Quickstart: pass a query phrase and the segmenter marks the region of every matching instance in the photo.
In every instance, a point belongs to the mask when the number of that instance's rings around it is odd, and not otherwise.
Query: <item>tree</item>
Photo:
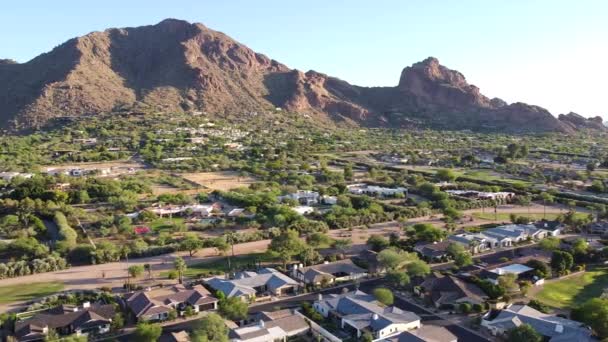
[[[542,336],[528,324],[523,324],[519,326],[511,329],[507,331],[507,335],[506,340],[508,342],[542,342]]]
[[[160,337],[162,333],[162,328],[159,324],[143,323],[139,323],[136,328],[134,335],[135,341],[140,342],[156,342]]]
[[[458,267],[464,267],[473,264],[472,255],[466,250],[462,244],[456,243],[452,243],[448,245],[447,252],[450,255],[454,258],[454,264]]]
[[[583,255],[587,254],[588,248],[588,243],[585,239],[581,238],[577,238],[572,244],[572,250],[574,254]]]
[[[133,265],[128,268],[128,272],[131,277],[136,278],[137,278],[143,274],[145,270],[143,265]]]
[[[517,280],[517,276],[515,274],[511,273],[507,273],[498,277],[497,282],[498,280],[498,285],[504,289],[508,292],[514,292],[518,290],[518,286],[516,280]]]
[[[344,255],[346,251],[352,244],[352,240],[350,239],[338,239],[334,241],[333,246],[335,248],[340,252],[340,254]]]
[[[189,256],[191,257],[202,247],[202,243],[198,236],[195,234],[187,234],[185,238],[180,242],[180,250],[185,250],[189,252]]]
[[[313,248],[307,245],[297,257],[305,266],[316,264],[316,263],[321,261],[322,257],[320,253],[318,252]]]
[[[386,288],[377,288],[373,290],[373,294],[376,299],[381,303],[388,306],[392,305],[394,302],[394,297],[392,291]]]
[[[407,262],[411,260],[416,260],[415,255],[411,255],[408,253],[397,250],[392,248],[388,248],[380,252],[377,257],[379,264],[384,268],[388,270],[395,270],[400,268]]]
[[[386,238],[381,235],[375,234],[374,234],[369,237],[367,241],[367,245],[374,251],[379,252],[389,246],[389,242]]]
[[[175,258],[174,263],[174,267],[177,272],[178,272],[179,281],[180,285],[183,281],[183,275],[187,268],[187,265],[183,258],[182,258],[178,256],[178,257]]]
[[[534,272],[533,270],[534,275],[540,279],[545,279],[551,276],[551,270],[549,266],[545,263],[539,260],[534,259],[527,261],[526,265],[534,269]]]
[[[462,303],[460,303],[458,307],[459,311],[465,314],[467,314],[471,312],[472,310],[472,306],[470,303],[464,302]]]
[[[439,180],[449,182],[455,181],[457,177],[453,170],[449,169],[441,169],[437,171],[436,176]]]
[[[548,237],[543,239],[539,242],[539,246],[543,249],[547,251],[553,251],[558,250],[561,243],[560,239],[559,239],[555,237]]]
[[[118,312],[113,316],[111,324],[111,330],[113,331],[117,331],[123,328],[124,326],[125,321],[123,316],[122,313]]]
[[[406,267],[407,273],[410,277],[422,277],[427,275],[430,274],[431,270],[429,265],[423,261],[421,260],[415,260],[409,263],[408,263]]]
[[[458,267],[465,267],[473,264],[473,260],[471,255],[469,252],[465,251],[456,255],[454,258],[454,264]]]
[[[407,273],[402,272],[398,271],[389,271],[386,275],[386,279],[388,283],[397,288],[403,288],[407,287],[410,283],[410,278]]]
[[[228,329],[224,322],[223,318],[218,315],[214,313],[210,313],[203,317],[202,319],[198,320],[196,325],[193,330],[191,338],[192,342],[229,342],[228,333]]]
[[[298,233],[294,230],[286,229],[281,231],[281,232],[277,237],[273,238],[269,246],[269,251],[275,254],[280,258],[283,263],[283,268],[286,269],[287,267],[287,263],[291,261],[294,256],[300,254],[304,249],[306,247],[304,242],[300,239]]]
[[[549,204],[553,203],[555,199],[553,195],[549,194],[550,193],[543,192],[541,195],[541,196],[543,203],[543,219],[547,218],[546,217],[546,208],[547,204]]]
[[[246,318],[248,313],[248,305],[238,297],[231,297],[229,298],[224,298],[219,301],[218,310],[221,315],[230,320],[238,321]]]
[[[307,236],[306,240],[309,245],[315,248],[318,248],[322,246],[327,246],[331,244],[332,243],[332,239],[330,237],[323,233],[319,232],[315,232]]]
[[[351,163],[349,163],[344,166],[344,179],[349,181],[353,179],[354,176],[353,167]]]
[[[559,274],[564,274],[572,268],[574,260],[572,254],[564,251],[554,251],[552,255],[551,261],[550,263],[552,268]]]
[[[414,232],[414,236],[417,241],[434,242],[440,241],[444,239],[446,235],[445,231],[436,227],[431,224],[425,223],[421,223],[411,226]]]
[[[591,327],[600,338],[608,338],[608,299],[592,298],[581,305],[573,309],[571,315],[572,319],[585,323]]]

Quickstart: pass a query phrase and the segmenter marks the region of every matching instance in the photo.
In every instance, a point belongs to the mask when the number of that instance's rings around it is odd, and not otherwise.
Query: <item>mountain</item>
[[[506,131],[510,132],[547,131],[572,132],[580,127],[568,116],[560,121],[543,108],[521,103],[509,104],[497,98],[490,99],[481,94],[479,88],[469,84],[461,73],[442,66],[436,58],[429,58],[404,69],[397,85],[393,87],[360,87],[315,71],[302,72],[288,67],[248,48],[222,33],[210,29],[201,24],[191,24],[182,20],[168,19],[155,25],[132,28],[110,29],[70,40],[50,51],[22,64],[0,59],[0,119],[4,127],[30,128],[43,126],[52,117],[86,115],[126,108],[149,108],[168,112],[202,110],[211,114],[236,114],[271,110],[277,107],[304,115],[316,121],[328,123],[342,122],[355,125],[397,127],[428,126],[437,128]]]

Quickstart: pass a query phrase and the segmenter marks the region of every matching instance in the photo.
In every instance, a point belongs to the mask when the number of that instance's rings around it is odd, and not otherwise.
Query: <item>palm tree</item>
[[[175,258],[174,263],[175,270],[178,272],[179,282],[181,285],[183,282],[183,275],[186,269],[187,269],[187,265],[183,258],[182,258],[178,256],[178,257]]]
[[[547,203],[553,203],[554,201],[554,196],[548,193],[544,192],[541,195],[543,202],[543,211],[544,209],[543,215],[543,219],[546,219],[546,207]]]

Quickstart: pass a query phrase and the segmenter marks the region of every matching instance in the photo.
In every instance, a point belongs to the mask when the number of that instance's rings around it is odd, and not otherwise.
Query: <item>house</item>
[[[525,241],[529,239],[532,240],[540,240],[550,235],[549,230],[539,229],[536,226],[531,224],[524,225],[520,224],[510,224],[484,230],[483,234],[505,241],[509,240],[513,243],[517,243]],[[500,245],[504,247],[512,245],[511,244],[507,245]]]
[[[174,310],[181,314],[188,307],[192,307],[194,312],[199,312],[217,309],[217,305],[218,299],[211,296],[209,292],[203,287],[198,285],[188,289],[181,285],[176,285],[168,289],[162,289],[148,292],[144,291],[139,291],[126,296],[126,305],[138,320],[153,321],[162,321],[168,318],[170,312]]]
[[[451,195],[471,198],[475,198],[481,200],[505,200],[509,201],[515,197],[515,194],[511,192],[482,192],[474,190],[446,190],[445,192]]]
[[[498,247],[498,240],[492,237],[485,235],[481,233],[471,233],[463,232],[465,233],[454,234],[449,236],[448,239],[451,242],[462,244],[463,246],[471,251],[471,253],[480,253],[492,248]]]
[[[592,234],[607,235],[608,235],[608,221],[601,221],[597,222],[590,223],[587,229],[588,233]]]
[[[0,172],[0,179],[5,180],[3,181],[10,182],[13,178],[17,177],[21,177],[27,179],[33,177],[33,174],[31,173],[8,172]]]
[[[321,201],[323,204],[330,205],[336,205],[338,200],[336,196],[323,195],[322,197],[321,195]]]
[[[359,184],[355,184],[347,185],[347,189],[350,193],[358,195],[366,195],[386,197],[394,196],[399,195],[407,195],[408,189],[403,187],[389,188],[365,184],[360,182]]]
[[[487,295],[476,285],[465,281],[450,275],[442,275],[438,273],[433,273],[426,278],[419,286],[420,289],[418,294],[425,298],[429,298],[436,307],[449,306],[457,305],[461,303],[482,304],[488,299]]]
[[[502,310],[492,310],[483,316],[481,323],[492,335],[496,336],[503,335],[511,329],[519,326],[523,324],[527,324],[544,337],[546,341],[556,342],[567,341],[596,341],[592,336],[592,331],[582,323],[564,318],[543,313],[526,305],[519,305],[513,304]]]
[[[515,263],[503,266],[488,270],[483,270],[479,275],[480,278],[490,281],[494,284],[498,284],[498,277],[508,274],[515,274],[518,280],[529,274],[535,269],[522,264]],[[538,281],[540,279],[535,279],[534,282]]]
[[[309,214],[314,212],[314,208],[310,206],[306,206],[300,205],[302,206],[297,206],[290,209],[294,210],[297,213],[301,215]]]
[[[421,327],[421,318],[414,313],[402,310],[393,306],[384,307],[371,296],[359,290],[339,295],[335,294],[331,294],[324,298],[320,293],[318,300],[314,302],[313,306],[315,310],[323,316],[337,322],[344,331],[359,338],[366,332],[371,333],[375,339],[380,339],[389,337],[409,330],[416,329]]]
[[[426,260],[433,261],[438,261],[448,256],[447,250],[452,241],[446,241],[427,243],[429,242],[424,242],[418,243],[414,246],[414,250],[420,254],[420,256]]]
[[[230,342],[268,342],[266,341],[275,342],[287,342],[287,333],[278,326],[270,327],[266,327],[264,321],[260,321],[257,324],[234,328],[230,330],[229,335]]]
[[[452,334],[449,330],[444,327],[433,325],[428,325],[426,324],[417,329],[405,331],[398,335],[390,338],[381,340],[383,342],[457,342],[458,340],[456,336]]]
[[[191,340],[189,335],[186,331],[182,330],[177,332],[172,332],[164,334],[159,338],[159,342],[190,342]]]
[[[290,309],[285,309],[272,312],[261,312],[256,315],[256,323],[252,325],[241,327],[236,327],[230,330],[229,337],[233,342],[281,341],[285,341],[291,337],[303,334],[309,331],[310,327],[306,320],[301,315]]]
[[[536,228],[541,229],[542,229],[548,232],[548,236],[555,236],[560,235],[562,230],[564,226],[561,222],[557,221],[553,221],[541,220],[534,223],[534,224]]]
[[[279,201],[286,199],[291,199],[296,201],[300,204],[309,206],[310,205],[319,204],[320,195],[318,192],[306,190],[298,190],[297,192],[278,197]]]
[[[226,216],[230,218],[253,218],[255,215],[247,211],[246,209],[242,208],[234,208],[228,212]]]
[[[216,277],[206,280],[206,284],[217,291],[221,291],[227,297],[238,297],[247,301],[254,300],[258,297],[264,297],[269,295],[274,296],[280,296],[296,292],[299,287],[299,283],[293,279],[272,268],[263,268],[256,272],[241,272],[236,275],[235,279],[225,279]]]
[[[367,276],[366,270],[356,265],[349,259],[333,262],[325,262],[322,264],[305,267],[299,267],[299,265],[294,265],[292,272],[293,276],[300,281],[306,284],[320,285],[325,280],[329,285],[336,282],[354,280]]]
[[[54,331],[61,336],[70,335],[74,334],[78,336],[95,335],[103,334],[109,332],[111,323],[115,312],[113,305],[99,305],[86,302],[81,306],[64,305],[36,314],[32,317],[15,323],[15,335],[18,341],[43,341],[45,337],[50,331]]]

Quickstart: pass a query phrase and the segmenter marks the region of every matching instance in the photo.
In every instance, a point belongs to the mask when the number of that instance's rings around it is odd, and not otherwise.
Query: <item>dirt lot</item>
[[[254,178],[249,176],[239,176],[238,172],[230,171],[222,171],[220,172],[209,172],[191,173],[181,174],[182,177],[187,180],[213,190],[219,190],[224,191],[240,187],[246,187],[258,181]]]

